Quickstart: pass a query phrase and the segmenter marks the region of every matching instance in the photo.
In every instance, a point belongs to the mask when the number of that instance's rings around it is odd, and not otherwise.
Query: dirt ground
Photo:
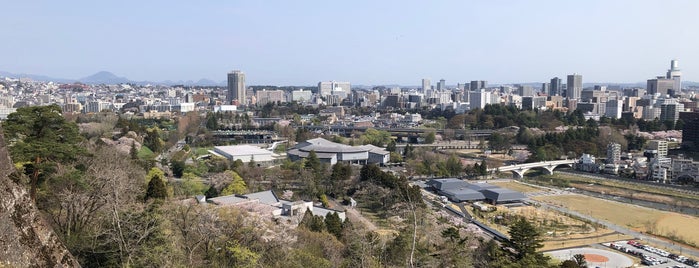
[[[575,195],[563,195],[559,196],[544,196],[536,197],[535,200],[544,201],[560,205],[581,213],[590,215],[595,218],[605,220],[618,225],[623,226],[642,232],[649,232],[663,236],[669,237],[673,236],[682,240],[689,244],[699,245],[699,230],[693,226],[699,226],[699,218],[682,214],[651,209],[634,205],[604,200],[585,196]]]

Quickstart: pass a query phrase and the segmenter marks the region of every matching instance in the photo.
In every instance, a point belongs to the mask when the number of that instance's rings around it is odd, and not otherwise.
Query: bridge
[[[556,167],[563,165],[571,166],[578,160],[573,159],[569,160],[543,161],[542,162],[528,163],[511,165],[503,166],[496,168],[488,169],[488,173],[497,172],[503,172],[510,171],[519,178],[523,178],[524,174],[529,170],[534,168],[543,169],[547,174],[551,175]]]

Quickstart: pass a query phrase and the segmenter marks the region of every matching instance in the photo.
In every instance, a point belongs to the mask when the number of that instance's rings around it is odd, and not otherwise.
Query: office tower
[[[550,92],[550,83],[542,83],[542,87],[541,92],[545,94],[549,94]]]
[[[475,91],[481,89],[483,89],[487,87],[487,81],[482,80],[479,80],[475,81],[471,81],[470,84],[470,90]]]
[[[441,91],[446,90],[445,80],[444,79],[440,79],[440,80],[437,85],[437,90]]]
[[[550,80],[550,88],[549,95],[552,96],[556,96],[563,95],[562,80],[557,77],[555,77]]]
[[[647,80],[647,90],[648,94],[654,94],[658,93],[662,96],[666,96],[673,89],[675,82],[674,80],[665,78],[666,77],[659,76],[654,79],[651,79]]]
[[[566,92],[568,99],[578,99],[581,97],[582,87],[583,89],[582,75],[576,74],[572,74],[574,75],[568,75],[567,78],[567,90]]]
[[[532,86],[526,85],[517,85],[517,91],[518,95],[523,96],[521,97],[528,96],[534,96],[534,90]]]
[[[680,112],[684,111],[684,105],[681,103],[677,103],[676,99],[665,99],[660,106],[660,116],[659,118],[661,122],[668,121],[676,122],[679,118]]]
[[[546,106],[546,96],[524,96],[521,101],[522,105],[522,110],[529,110],[545,108]]]
[[[470,105],[471,109],[475,109],[479,108],[482,109],[484,108],[486,104],[490,103],[490,94],[484,89],[478,89],[480,90],[476,90],[469,92]]]
[[[673,59],[672,61],[671,59],[671,68],[667,71],[666,78],[668,79],[672,79],[673,81],[673,89],[675,94],[677,94],[681,92],[681,72],[679,68],[678,67],[678,61]]]
[[[682,137],[682,143],[684,147],[691,149],[695,149],[695,150],[699,149],[699,112],[695,112],[691,113],[683,113],[684,117],[683,120],[685,123],[683,128]]]
[[[613,142],[608,144],[607,149],[607,156],[606,163],[609,164],[613,164],[619,162],[621,159],[621,145]]]
[[[431,83],[429,79],[422,79],[422,89],[421,87],[422,93],[425,93],[429,90],[431,90]]]
[[[246,105],[246,95],[245,78],[245,74],[239,70],[234,70],[228,74],[228,85],[227,100],[228,105],[234,101],[238,101],[240,105]]]
[[[611,118],[621,119],[621,116],[623,108],[623,102],[622,100],[614,99],[615,100],[610,100],[606,102],[605,116]]]

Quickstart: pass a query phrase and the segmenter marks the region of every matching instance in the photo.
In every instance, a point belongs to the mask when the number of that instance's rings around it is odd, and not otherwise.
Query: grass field
[[[699,226],[699,218],[676,213],[651,209],[633,205],[610,201],[579,195],[562,195],[558,196],[544,196],[533,198],[539,201],[544,201],[562,206],[587,215],[638,231],[647,232],[683,241],[688,244],[693,245],[699,245],[699,230],[693,226]]]
[[[491,184],[495,185],[512,190],[522,192],[524,193],[529,192],[536,192],[545,191],[544,189],[540,189],[535,187],[529,186],[525,184],[514,182],[493,182],[489,184]]]

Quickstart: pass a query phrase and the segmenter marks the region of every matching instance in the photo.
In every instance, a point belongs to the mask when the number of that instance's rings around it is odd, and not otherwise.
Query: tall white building
[[[422,79],[422,85],[421,89],[423,94],[427,92],[429,90],[431,90],[431,83],[430,79]]]
[[[669,70],[667,72],[666,78],[668,79],[672,79],[673,81],[673,89],[675,92],[675,94],[681,92],[681,72],[679,68],[678,67],[678,60],[673,59],[672,61],[671,59],[671,66]]]

